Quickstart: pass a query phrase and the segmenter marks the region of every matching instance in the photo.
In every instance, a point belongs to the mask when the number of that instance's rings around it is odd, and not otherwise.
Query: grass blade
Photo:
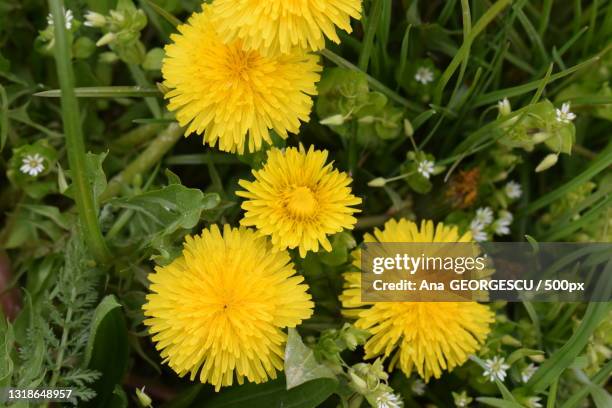
[[[85,146],[79,114],[79,107],[74,88],[74,76],[68,39],[64,19],[64,6],[62,0],[49,0],[49,5],[54,22],[54,32],[56,43],[54,52],[58,77],[61,89],[61,109],[68,159],[72,175],[75,199],[82,226],[84,237],[97,261],[104,263],[111,257],[100,229],[97,216],[98,210],[94,205],[93,194],[91,188],[91,183],[87,176],[86,165]]]
[[[144,0],[151,8],[151,9],[163,18],[173,26],[176,27],[182,24],[180,20],[152,1],[150,0]]]
[[[143,97],[158,96],[162,93],[156,88],[145,88],[138,86],[109,86],[107,87],[89,87],[73,88],[73,91],[77,98],[114,98],[137,97]],[[34,96],[56,98],[61,97],[61,89],[52,90],[35,93]]]
[[[598,327],[599,323],[607,316],[611,308],[610,302],[591,302],[588,306],[580,325],[568,341],[540,366],[526,385],[528,389],[536,394],[542,392],[553,383],[566,368],[570,366],[576,357],[582,352],[594,330]],[[598,289],[609,293],[612,289],[612,280],[605,278],[612,273],[612,261],[609,261],[601,276],[599,284],[603,282],[602,286],[598,284]]]
[[[523,209],[520,213],[523,215],[532,213],[559,199],[569,192],[576,188],[580,185],[588,181],[605,169],[612,165],[612,141],[590,164],[584,171],[573,178],[566,183],[554,190],[534,201]]]
[[[479,19],[470,32],[470,35],[464,41],[462,45],[442,75],[434,93],[434,98],[435,104],[441,104],[442,94],[447,83],[460,65],[469,56],[471,45],[474,40],[498,14],[506,8],[510,4],[511,0],[499,0],[487,10],[487,12]]]

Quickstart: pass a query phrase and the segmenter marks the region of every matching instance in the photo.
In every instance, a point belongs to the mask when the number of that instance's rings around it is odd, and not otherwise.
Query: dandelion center
[[[295,216],[302,219],[307,218],[315,214],[317,209],[317,201],[314,192],[308,187],[301,186],[288,193],[287,204],[287,208],[290,213]]]
[[[257,72],[251,72],[257,69],[257,61],[258,57],[255,52],[242,50],[239,46],[233,45],[235,46],[227,47],[225,62],[224,64],[228,78],[235,85],[251,85],[251,75],[257,75]]]

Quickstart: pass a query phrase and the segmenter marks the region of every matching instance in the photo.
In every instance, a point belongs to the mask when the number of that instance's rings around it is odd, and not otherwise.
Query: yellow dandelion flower
[[[288,148],[284,151],[274,148],[268,152],[267,161],[261,170],[254,170],[255,182],[240,180],[239,184],[247,191],[240,191],[236,194],[247,199],[243,202],[242,207],[246,212],[241,224],[247,226],[255,226],[262,234],[271,236],[272,244],[281,249],[298,247],[302,258],[309,251],[317,252],[320,244],[326,251],[331,251],[331,244],[326,236],[348,229],[352,229],[356,221],[352,214],[360,211],[350,206],[361,204],[361,199],[352,195],[349,185],[352,180],[348,175],[333,168],[331,163],[326,165],[328,152],[316,150],[311,146],[307,153],[301,145],[300,148]]]
[[[389,302],[367,303],[361,302],[361,272],[350,272],[345,275],[345,287],[341,299],[346,316],[356,319],[356,327],[367,330],[373,335],[365,345],[366,358],[373,358],[378,356],[391,357],[390,370],[397,366],[408,376],[414,369],[426,382],[432,377],[439,378],[444,370],[450,371],[464,363],[468,357],[479,349],[489,333],[494,316],[489,307],[473,302]],[[441,223],[434,227],[433,221],[423,221],[420,228],[413,222],[404,219],[387,221],[383,230],[375,229],[374,235],[368,234],[364,236],[364,242],[471,242],[472,238],[470,233],[459,236],[457,228],[445,226]],[[360,269],[360,250],[355,250],[353,266]]]
[[[261,149],[263,142],[271,143],[269,132],[270,128],[283,138],[299,131],[300,121],[308,121],[312,106],[312,95],[316,94],[316,84],[321,76],[317,56],[298,50],[288,54],[276,56],[264,56],[257,51],[244,51],[241,41],[223,42],[216,33],[215,26],[210,17],[210,6],[204,5],[202,13],[196,13],[184,24],[178,27],[179,34],[172,35],[172,43],[166,46],[162,69],[164,85],[171,90],[164,95],[169,100],[168,109],[175,112],[179,125],[187,127],[186,133],[204,134],[204,142],[212,146],[218,145],[220,150],[243,153],[247,144],[249,152]]]
[[[214,17],[218,32],[226,41],[241,39],[248,49],[266,50],[267,53],[287,53],[296,48],[318,50],[325,48],[325,36],[336,43],[341,42],[335,30],[336,26],[348,33],[352,31],[350,18],[359,19],[361,14],[361,0],[215,0],[213,8]]]
[[[200,382],[213,384],[216,390],[232,384],[234,376],[241,385],[245,379],[258,384],[276,376],[276,370],[282,370],[286,335],[281,328],[294,327],[312,315],[313,303],[301,276],[297,276],[287,251],[273,251],[269,240],[244,227],[238,229],[225,225],[222,233],[216,225],[204,230],[200,236],[187,236],[182,255],[167,266],[159,267],[149,276],[151,293],[147,295],[147,302],[144,306],[145,322],[162,357],[177,374],[183,376],[189,373],[192,381],[199,375]]]

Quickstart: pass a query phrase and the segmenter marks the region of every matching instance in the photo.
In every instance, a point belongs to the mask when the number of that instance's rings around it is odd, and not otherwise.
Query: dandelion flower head
[[[359,211],[352,206],[360,204],[361,199],[353,195],[349,186],[352,180],[348,175],[333,168],[331,163],[327,164],[328,152],[316,150],[311,146],[307,152],[302,146],[298,148],[293,147],[283,150],[273,148],[268,152],[267,161],[262,169],[253,171],[254,181],[240,180],[239,184],[246,190],[236,194],[247,199],[241,206],[246,212],[241,224],[248,226],[255,226],[262,234],[270,236],[273,244],[281,249],[290,248],[299,248],[300,255],[304,257],[308,251],[317,252],[321,246],[328,252],[332,249],[327,236],[348,229],[352,229],[356,221],[353,214]]]
[[[347,317],[356,319],[355,326],[368,331],[373,335],[365,344],[365,358],[374,358],[379,356],[390,357],[390,370],[397,366],[408,376],[414,371],[427,382],[432,377],[439,378],[444,370],[450,371],[466,362],[469,355],[475,353],[481,346],[488,335],[493,318],[493,314],[488,307],[474,302],[361,302],[361,272],[350,272],[345,274],[345,287],[340,299]],[[472,238],[470,233],[459,236],[457,227],[449,227],[440,223],[435,226],[432,221],[423,221],[420,226],[406,219],[388,221],[382,230],[376,228],[373,234],[366,234],[363,242],[471,242]],[[361,261],[360,249],[353,252],[353,266],[359,270]]]
[[[268,239],[246,228],[232,228],[226,224],[222,233],[216,225],[204,230],[200,236],[187,236],[182,255],[167,266],[157,267],[149,277],[151,284],[146,303],[143,307],[147,326],[165,363],[181,376],[189,374],[191,381],[198,377],[201,382],[213,384],[218,391],[223,386],[232,385],[234,376],[241,385],[245,380],[260,383],[276,377],[277,370],[282,370],[286,335],[281,329],[295,326],[312,315],[313,303],[301,276],[297,276],[287,251],[273,251]]]
[[[223,151],[243,153],[246,145],[249,151],[260,150],[264,142],[271,144],[269,131],[273,130],[282,138],[299,131],[301,120],[308,122],[321,69],[316,56],[300,50],[277,56],[264,56],[256,50],[250,51],[245,50],[241,41],[224,42],[217,34],[215,25],[211,19],[211,6],[204,5],[202,12],[193,14],[187,23],[178,27],[179,34],[171,36],[172,43],[166,46],[162,70],[165,86],[170,89],[165,96],[169,100],[168,109],[175,112],[179,125],[187,127],[186,134],[204,134],[204,142]]]
[[[242,40],[247,49],[265,50],[266,53],[288,53],[297,48],[316,51],[325,48],[325,37],[336,43],[340,42],[335,26],[348,33],[352,31],[350,18],[360,19],[362,0],[215,0],[213,7],[215,23],[221,36],[225,41]]]

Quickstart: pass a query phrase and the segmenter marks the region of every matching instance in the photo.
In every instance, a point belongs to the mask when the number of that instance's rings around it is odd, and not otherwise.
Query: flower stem
[[[84,237],[93,255],[98,262],[104,263],[110,259],[110,254],[100,230],[97,214],[98,210],[94,205],[91,183],[86,172],[86,166],[85,145],[79,115],[79,108],[74,89],[74,75],[72,67],[70,48],[65,27],[63,0],[49,0],[49,5],[54,23],[55,47],[55,55],[56,67],[61,90],[61,110],[69,165],[71,170],[74,187],[74,194]]]
[[[117,195],[121,190],[122,185],[129,184],[138,174],[142,174],[157,163],[174,145],[179,139],[183,133],[183,129],[176,123],[172,123],[131,163],[120,173],[114,177],[109,183],[106,190],[101,195],[100,200],[104,202]]]

